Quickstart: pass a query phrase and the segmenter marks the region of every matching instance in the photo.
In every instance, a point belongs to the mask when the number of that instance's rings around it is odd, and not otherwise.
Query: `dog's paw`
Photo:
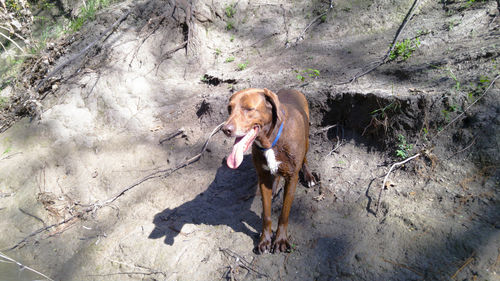
[[[291,252],[292,247],[291,246],[287,239],[276,239],[272,244],[272,253],[287,252]]]
[[[255,250],[256,253],[261,254],[269,253],[271,250],[271,240],[270,235],[265,235],[264,232],[261,236],[260,241]]]
[[[314,187],[316,184],[314,181],[308,181],[307,184],[308,184],[308,188]]]
[[[307,184],[308,189],[309,188],[313,187],[317,185],[317,182],[315,178],[310,172],[306,172],[304,175],[304,179]]]

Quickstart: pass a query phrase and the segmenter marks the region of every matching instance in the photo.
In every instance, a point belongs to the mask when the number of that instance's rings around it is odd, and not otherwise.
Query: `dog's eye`
[[[244,110],[247,111],[253,111],[256,109],[252,107],[245,107]]]

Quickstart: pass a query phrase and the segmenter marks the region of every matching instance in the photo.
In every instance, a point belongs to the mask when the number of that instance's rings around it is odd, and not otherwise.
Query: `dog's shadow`
[[[206,190],[198,195],[194,199],[179,206],[173,209],[168,208],[155,215],[153,221],[155,227],[149,236],[150,239],[157,239],[165,236],[165,243],[169,245],[173,245],[175,237],[181,233],[182,227],[186,224],[226,225],[232,228],[236,232],[242,232],[248,235],[254,240],[258,237],[258,233],[248,228],[243,222],[256,229],[260,229],[260,217],[250,209],[256,193],[257,185],[257,177],[251,159],[251,155],[246,155],[240,167],[236,170],[229,169],[224,162],[218,169],[215,178]]]

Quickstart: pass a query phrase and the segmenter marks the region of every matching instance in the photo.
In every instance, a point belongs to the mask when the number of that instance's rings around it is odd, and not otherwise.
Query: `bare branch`
[[[402,165],[420,156],[422,154],[418,153],[416,155],[412,155],[414,156],[408,158],[403,161],[395,163],[390,167],[389,171],[384,178],[379,194],[377,202],[377,208],[375,212],[375,217],[378,213],[380,203],[382,191],[384,190],[386,182],[390,174],[395,167]]]
[[[4,37],[6,39],[12,43],[24,54],[25,52],[16,42],[9,37],[5,35],[1,32],[0,31],[0,36]]]
[[[478,98],[465,109],[464,109],[462,113],[461,113],[457,116],[451,121],[440,131],[435,135],[435,137],[439,136],[439,134],[449,127],[449,126],[455,122],[464,115],[467,110],[468,110],[474,105],[481,99],[485,96],[487,92],[492,86],[496,81],[496,80],[500,78],[500,75],[497,75],[491,82],[487,88],[485,90],[482,95]]]
[[[415,0],[413,4],[404,19],[402,23],[398,29],[391,45],[391,46],[382,59],[381,59],[377,62],[375,62],[374,66],[365,71],[362,72],[355,75],[355,76],[348,80],[343,82],[337,83],[334,85],[339,85],[348,84],[353,82],[359,78],[371,72],[382,65],[386,63],[388,58],[390,54],[394,49],[400,35],[410,19],[412,18],[415,11],[419,4],[419,0]]]
[[[48,280],[54,281],[54,280],[42,273],[36,270],[24,265],[17,261],[11,258],[0,252],[0,258],[2,258],[6,260],[14,263],[20,267],[22,269],[28,269],[28,270],[37,274],[47,279]]]
[[[89,205],[85,205],[77,204],[84,208],[77,212],[72,216],[62,221],[39,229],[33,232],[20,241],[7,250],[9,251],[17,248],[22,245],[31,238],[43,232],[55,227],[62,225],[78,218],[82,218],[85,214],[90,213],[94,213],[103,207],[109,206],[111,204],[116,200],[127,192],[139,185],[149,180],[160,177],[166,177],[170,175],[176,171],[194,163],[198,161],[206,150],[207,147],[210,140],[222,127],[224,124],[223,122],[216,127],[212,131],[202,147],[201,151],[197,154],[191,158],[185,161],[174,168],[165,169],[156,171],[144,177],[135,183],[127,187],[122,190],[116,195],[106,200],[102,203],[97,202]]]
[[[131,12],[130,10],[124,14],[107,29],[94,41],[88,45],[82,50],[78,53],[72,56],[71,58],[64,62],[53,70],[40,82],[38,84],[35,89],[36,93],[44,83],[51,77],[64,68],[64,67],[83,55],[84,54],[91,48],[97,44],[102,38],[106,38],[103,40],[106,40],[120,23],[124,21],[128,16]]]

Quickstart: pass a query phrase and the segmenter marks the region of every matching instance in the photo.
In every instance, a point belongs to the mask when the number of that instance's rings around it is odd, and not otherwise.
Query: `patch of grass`
[[[216,56],[220,56],[222,53],[221,49],[217,48],[216,47],[215,54]]]
[[[64,31],[64,27],[62,23],[55,23],[57,24],[47,26],[46,28],[42,30],[38,36],[38,40],[30,47],[29,52],[34,55],[35,55],[39,53],[47,47],[47,44],[51,39],[58,38],[63,35]]]
[[[0,109],[7,105],[9,100],[7,97],[4,97],[0,96]]]
[[[71,21],[69,25],[69,31],[75,32],[81,29],[81,28],[87,21],[94,20],[97,11],[107,7],[111,4],[112,0],[90,0],[85,2],[80,11],[80,15],[76,18]]]
[[[399,103],[393,101],[393,102],[390,103],[382,108],[381,108],[374,110],[371,112],[370,113],[373,117],[377,117],[386,118],[387,116],[387,112],[391,111],[394,112],[399,109],[400,106]]]
[[[396,43],[394,48],[391,52],[389,56],[390,61],[391,60],[397,60],[395,59],[400,58],[404,61],[411,57],[411,56],[416,49],[421,45],[419,37],[414,38],[416,39],[405,39],[404,41]]]
[[[484,2],[487,0],[482,0],[478,1],[474,0],[469,0],[467,1],[463,4],[464,8],[468,8],[474,4],[474,3],[479,2]]]
[[[396,156],[400,157],[403,160],[407,158],[408,158],[409,154],[413,148],[413,146],[412,144],[408,144],[405,137],[401,134],[399,134],[398,137],[398,143],[397,145]]]
[[[233,42],[235,38],[235,36],[233,35],[231,35],[230,40],[230,42]]]
[[[446,122],[449,122],[450,113],[459,111],[459,106],[454,104],[450,104],[452,105],[448,105],[447,108],[441,110],[441,113],[443,114],[443,118],[444,116]]]
[[[239,71],[242,71],[247,68],[249,62],[248,61],[247,59],[244,63],[239,63],[238,66],[237,65]]]
[[[226,30],[230,31],[230,30],[234,29],[234,23],[231,21],[227,21],[226,26]]]
[[[304,81],[307,77],[313,79],[320,77],[320,71],[316,69],[308,68],[302,71],[296,70],[293,71],[297,74],[296,77],[299,81]]]
[[[228,18],[232,18],[235,14],[236,13],[235,4],[230,4],[232,5],[226,5],[225,8],[225,14]]]
[[[235,57],[233,56],[229,56],[231,57],[226,58],[225,63],[229,63],[234,61],[235,59]]]
[[[450,78],[451,78],[455,81],[455,85],[454,87],[456,91],[459,91],[461,86],[460,82],[456,76],[453,72],[451,68],[446,68],[446,69],[448,73]]]
[[[471,81],[468,93],[468,98],[472,100],[479,96],[484,92],[491,82],[491,80],[486,76],[480,76],[479,79],[480,80],[476,83],[472,83]]]

